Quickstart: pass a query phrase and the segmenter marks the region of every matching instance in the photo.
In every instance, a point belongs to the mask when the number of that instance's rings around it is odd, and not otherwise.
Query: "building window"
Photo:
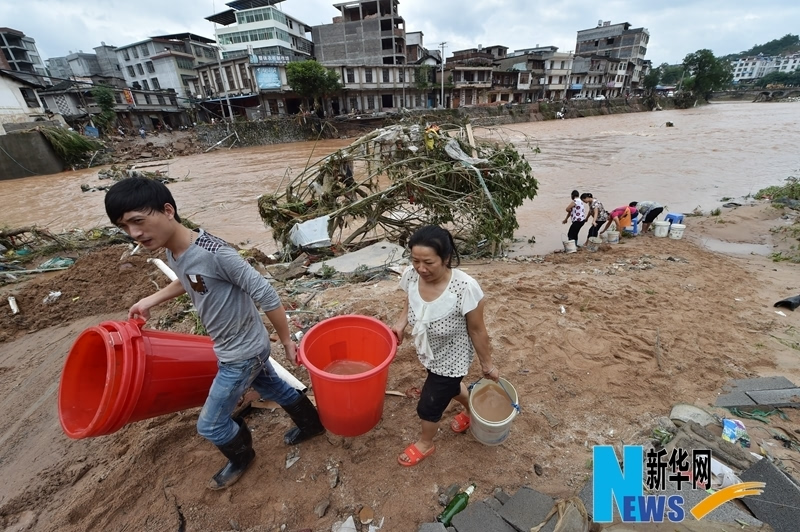
[[[565,69],[565,61],[561,61],[560,69]]]
[[[215,80],[215,84],[217,89],[217,91],[223,91],[224,89],[221,76],[220,71],[219,69],[214,69],[213,72]]]
[[[123,51],[123,56],[126,61],[130,60],[130,55],[128,50],[126,49],[124,50]]]
[[[374,110],[375,108],[375,97],[373,96],[367,96],[367,109],[370,110]]]
[[[115,91],[114,94],[114,98],[116,103],[118,104],[122,104],[122,98],[120,93]]]
[[[144,70],[141,63],[140,63],[136,65],[136,68],[139,75],[144,75]]]
[[[21,94],[28,107],[35,108],[40,106],[38,101],[34,90],[26,88],[20,88]]]
[[[181,57],[177,57],[177,64],[180,69],[187,70],[193,70],[194,68],[194,63],[192,60],[185,58]]]
[[[206,58],[213,59],[215,58],[214,54],[210,49],[206,48],[204,50],[204,54]]]
[[[151,61],[147,61],[145,65],[148,73],[155,73],[155,69],[153,64]]]
[[[161,89],[161,87],[158,78],[154,78],[151,78],[153,89],[157,90]]]
[[[133,66],[128,65],[130,66],[127,66],[127,70],[130,77],[135,77],[136,75],[135,71],[133,67]]]
[[[166,103],[166,102],[162,95],[160,94],[157,95],[157,100],[159,105],[165,105]]]
[[[142,80],[142,85],[145,91],[146,90],[150,90],[149,84],[147,80]]]
[[[383,82],[385,83],[389,83],[390,81],[390,70],[387,68],[383,68],[382,71]]]
[[[400,83],[404,83],[405,81],[405,68],[403,68],[398,71],[398,78]]]
[[[247,74],[247,67],[243,62],[238,65],[239,70],[239,74],[242,81],[243,88],[251,89],[249,78]]]
[[[146,93],[144,93],[144,97],[146,105],[147,104],[152,104],[150,94]],[[146,84],[146,80],[144,83]]]
[[[230,90],[236,90],[238,86],[232,70],[230,66],[225,66],[225,73],[228,83]]]
[[[357,110],[358,108],[358,99],[354,97],[352,97],[348,100],[350,101],[350,106],[351,110]]]
[[[131,48],[131,51],[133,55],[133,57],[138,59],[139,57],[139,56],[137,48],[135,46]]]
[[[346,69],[346,74],[347,82],[350,83],[354,83],[355,81],[355,77],[354,70],[353,68],[350,68]]]
[[[203,57],[203,49],[198,46],[194,45],[192,47],[194,55],[197,57]]]
[[[149,56],[149,49],[147,44],[143,44],[140,48],[142,56],[145,57]]]
[[[365,82],[368,83],[373,83],[373,71],[370,67],[365,70]]]

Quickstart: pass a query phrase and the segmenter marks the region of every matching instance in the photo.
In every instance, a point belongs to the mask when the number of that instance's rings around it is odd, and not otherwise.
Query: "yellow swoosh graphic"
[[[698,521],[723,504],[737,498],[762,494],[765,483],[761,482],[746,482],[727,487],[714,493],[703,500],[691,509],[691,513]]]

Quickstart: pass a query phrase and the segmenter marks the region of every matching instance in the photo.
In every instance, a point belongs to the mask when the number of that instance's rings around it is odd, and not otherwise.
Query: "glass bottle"
[[[464,492],[456,494],[444,510],[437,516],[436,520],[446,526],[449,526],[454,516],[466,508],[470,496],[474,491],[476,486],[472,484],[466,488]]]

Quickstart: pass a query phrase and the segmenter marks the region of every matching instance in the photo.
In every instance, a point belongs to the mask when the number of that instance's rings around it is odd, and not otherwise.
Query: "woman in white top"
[[[420,439],[406,448],[397,458],[401,466],[414,466],[434,452],[433,438],[437,432],[439,423],[452,398],[456,400],[465,408],[450,422],[451,429],[458,433],[466,431],[470,424],[467,387],[461,382],[468,370],[476,352],[480,361],[484,377],[498,381],[499,373],[492,363],[490,344],[484,321],[484,299],[482,290],[474,279],[460,270],[453,268],[453,260],[458,267],[460,260],[451,235],[448,231],[437,226],[425,226],[416,231],[409,240],[412,264],[402,275],[400,286],[407,294],[403,311],[392,328],[401,343],[406,326],[411,325],[418,358],[428,371],[417,407],[422,427]]]

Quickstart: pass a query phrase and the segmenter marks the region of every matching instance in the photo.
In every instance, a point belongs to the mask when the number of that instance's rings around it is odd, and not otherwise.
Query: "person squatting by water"
[[[213,342],[219,368],[197,422],[198,433],[215,445],[229,462],[211,478],[209,489],[227,488],[238,480],[255,457],[250,430],[242,418],[231,419],[232,414],[244,392],[251,386],[265,399],[273,400],[285,410],[296,425],[284,435],[284,443],[293,445],[325,432],[316,409],[306,396],[278,377],[269,361],[271,349],[269,335],[261,319],[256,303],[260,306],[277,332],[288,360],[297,364],[296,346],[291,339],[285,311],[278,295],[269,283],[224,241],[202,230],[191,230],[182,225],[172,193],[160,181],[143,178],[129,178],[112,185],[105,198],[106,213],[111,221],[149,251],[165,248],[168,263],[179,278],[157,292],[138,301],[129,309],[129,318],[149,318],[151,308],[187,292]]]
[[[592,193],[583,193],[580,197],[583,202],[589,205],[589,213],[587,218],[592,217],[592,224],[589,230],[587,238],[598,237],[600,228],[608,219],[608,213],[601,202],[593,197]]]
[[[566,225],[571,218],[571,224],[567,235],[567,239],[573,241],[577,244],[580,230],[586,222],[587,216],[587,211],[585,203],[581,200],[578,190],[572,190],[571,197],[572,200],[566,208],[567,215],[566,216],[562,223]]]
[[[460,259],[451,234],[439,226],[424,226],[416,231],[409,240],[412,265],[401,275],[400,286],[406,293],[404,308],[392,328],[401,344],[407,324],[411,326],[418,358],[428,372],[417,407],[417,413],[421,420],[421,436],[398,456],[398,463],[403,466],[414,466],[435,452],[433,440],[444,412],[453,398],[461,404],[464,410],[456,415],[449,425],[457,433],[464,433],[470,427],[469,394],[462,380],[467,373],[476,353],[480,361],[483,376],[497,382],[499,378],[499,370],[493,365],[489,339],[484,320],[484,295],[477,281],[459,269]]]

